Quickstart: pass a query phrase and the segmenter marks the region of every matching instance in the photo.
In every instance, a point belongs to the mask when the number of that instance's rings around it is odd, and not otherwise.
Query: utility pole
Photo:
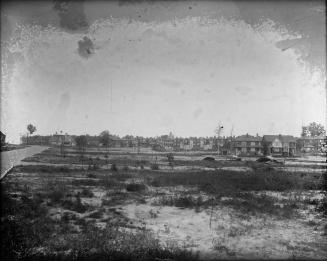
[[[219,122],[218,126],[215,131],[217,135],[217,147],[218,151],[217,149],[218,157],[220,154],[220,147],[219,140],[221,132],[223,128],[223,127]]]
[[[230,150],[232,151],[230,151],[232,155],[233,147],[233,133],[234,125],[232,125],[232,126],[230,134],[230,138],[231,136],[230,141]]]

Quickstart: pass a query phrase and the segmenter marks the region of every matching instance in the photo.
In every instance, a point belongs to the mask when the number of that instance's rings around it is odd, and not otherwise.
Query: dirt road
[[[16,165],[21,164],[21,160],[27,157],[31,157],[35,154],[39,153],[48,148],[49,147],[43,146],[39,146],[35,145],[37,146],[32,146],[20,149],[8,151],[5,151],[1,152],[1,179],[10,168]]]

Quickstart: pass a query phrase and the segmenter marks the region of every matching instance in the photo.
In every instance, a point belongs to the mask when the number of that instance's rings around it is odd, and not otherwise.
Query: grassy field
[[[327,255],[327,203],[325,193],[327,182],[323,171],[317,173],[280,171],[270,165],[252,162],[224,161],[207,162],[191,158],[180,160],[176,159],[173,166],[169,166],[166,155],[134,155],[118,153],[107,158],[89,151],[81,158],[77,151],[62,156],[59,150],[53,148],[26,160],[24,165],[16,166],[1,184],[2,222],[1,231],[2,257],[9,260],[46,260],[50,259],[61,260],[190,260],[213,259],[281,259],[291,258],[296,259],[321,259]],[[214,169],[178,169],[178,166],[200,166]],[[245,167],[250,167],[247,171],[227,170],[223,167]],[[92,158],[84,156],[92,154]]]

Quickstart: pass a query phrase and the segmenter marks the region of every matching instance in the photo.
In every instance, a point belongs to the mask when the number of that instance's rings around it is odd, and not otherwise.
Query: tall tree
[[[27,127],[28,132],[29,130],[30,135],[31,135],[37,130],[36,127],[32,124],[28,124]]]
[[[104,145],[102,146],[108,147],[110,142],[110,134],[108,130],[104,130],[106,131],[102,131],[100,134],[100,142]]]
[[[108,130],[107,130],[100,132],[100,142],[101,142],[103,146],[107,147],[107,154],[106,152],[104,156],[106,159],[106,163],[108,167],[109,165],[109,150],[110,138],[110,134]]]
[[[82,166],[83,164],[85,149],[87,145],[87,137],[84,135],[79,135],[81,136],[77,136],[75,139],[76,144],[78,148],[81,152],[81,156]]]
[[[302,132],[301,136],[304,137],[316,137],[321,135],[325,135],[326,133],[326,132],[323,125],[320,124],[315,122],[313,122],[306,126],[303,126],[302,128]]]
[[[35,126],[34,125],[30,123],[30,124],[27,125],[27,129],[30,135],[31,135],[37,130]],[[28,142],[28,134],[27,136],[27,144]]]

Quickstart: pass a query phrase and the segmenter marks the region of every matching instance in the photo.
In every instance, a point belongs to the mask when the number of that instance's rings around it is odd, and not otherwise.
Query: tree
[[[87,137],[84,135],[79,135],[81,136],[77,136],[75,139],[76,144],[78,148],[81,152],[81,158],[82,164],[83,166],[83,161],[84,157],[85,149],[87,145]]]
[[[100,132],[100,141],[103,145],[103,146],[107,147],[108,150],[104,157],[106,158],[106,163],[108,167],[109,165],[109,152],[110,138],[110,134],[108,130],[107,130]]]
[[[110,135],[108,130],[104,130],[106,131],[102,131],[100,134],[100,142],[104,145],[102,146],[108,147],[110,142]]]
[[[28,124],[27,127],[27,129],[30,135],[31,135],[37,130],[35,126],[32,124]],[[28,134],[27,136],[27,144],[28,142]]]
[[[306,126],[303,126],[302,128],[302,132],[301,136],[304,137],[316,137],[321,135],[325,135],[326,133],[326,132],[323,125],[320,124],[315,122],[313,122]]]

